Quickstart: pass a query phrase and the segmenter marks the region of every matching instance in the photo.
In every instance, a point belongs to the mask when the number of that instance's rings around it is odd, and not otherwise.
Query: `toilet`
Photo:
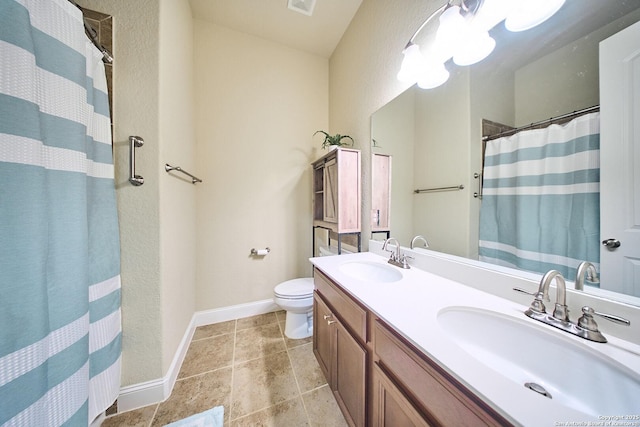
[[[274,288],[274,302],[281,308],[286,311],[285,334],[288,338],[295,339],[301,339],[311,336],[313,331],[313,299],[314,283],[313,278],[299,278],[286,281],[281,283]]]

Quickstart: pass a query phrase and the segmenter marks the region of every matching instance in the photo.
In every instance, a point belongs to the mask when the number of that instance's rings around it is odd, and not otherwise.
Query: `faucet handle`
[[[593,315],[597,315],[615,323],[621,324],[626,326],[630,326],[630,320],[617,316],[605,313],[597,312],[592,308],[588,306],[584,306],[582,309],[583,315],[578,321],[578,326],[588,330],[594,331],[598,330],[597,324],[593,318]]]

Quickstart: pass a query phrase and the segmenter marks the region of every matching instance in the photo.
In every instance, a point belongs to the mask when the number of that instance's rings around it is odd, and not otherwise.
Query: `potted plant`
[[[324,149],[328,148],[329,149],[333,149],[342,146],[348,145],[352,146],[354,142],[353,138],[348,135],[340,135],[342,134],[331,135],[324,131],[320,130],[313,133],[314,137],[318,133],[322,133],[325,137],[321,147]],[[342,142],[343,139],[350,139],[351,143],[346,142]]]

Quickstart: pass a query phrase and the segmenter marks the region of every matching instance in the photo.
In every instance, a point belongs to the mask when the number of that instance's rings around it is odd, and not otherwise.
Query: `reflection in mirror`
[[[484,61],[469,67],[451,67],[451,79],[444,85],[431,91],[412,87],[372,115],[372,137],[375,141],[372,152],[392,155],[393,159],[391,218],[391,235],[408,247],[414,235],[424,235],[429,242],[429,249],[475,260],[479,259],[478,246],[481,199],[472,196],[479,191],[480,180],[473,177],[482,172],[482,119],[517,127],[600,104],[598,58],[599,42],[640,20],[640,2],[603,2],[599,0],[566,1],[556,16],[535,29],[516,34],[507,32],[499,26],[491,32],[498,44],[493,54]],[[417,189],[461,186],[465,188],[416,194]]]

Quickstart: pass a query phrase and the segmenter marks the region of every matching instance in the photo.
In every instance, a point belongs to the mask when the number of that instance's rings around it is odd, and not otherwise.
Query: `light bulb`
[[[517,0],[508,14],[505,21],[505,26],[508,30],[513,32],[524,31],[534,27],[545,21],[556,13],[563,5],[566,0]]]

